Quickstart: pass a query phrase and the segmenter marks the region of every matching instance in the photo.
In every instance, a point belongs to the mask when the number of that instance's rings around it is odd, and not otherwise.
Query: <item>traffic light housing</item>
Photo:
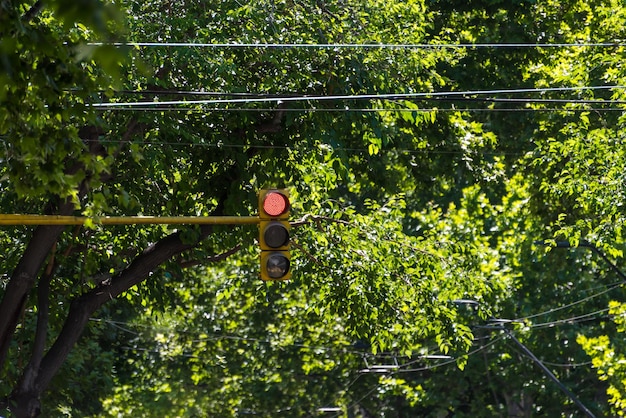
[[[289,217],[290,207],[289,194],[287,190],[281,189],[266,189],[259,192],[259,243],[261,250],[260,267],[262,280],[266,281],[283,280],[288,280],[291,276],[290,268],[291,258],[289,250],[290,230]]]

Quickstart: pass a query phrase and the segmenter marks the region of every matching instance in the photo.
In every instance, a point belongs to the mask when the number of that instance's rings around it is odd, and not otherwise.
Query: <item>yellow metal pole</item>
[[[190,216],[168,217],[146,216],[120,216],[88,217],[49,215],[9,214],[0,214],[0,225],[82,225],[89,220],[94,224],[99,225],[120,225],[143,224],[167,224],[171,225],[192,224],[232,225],[253,224],[259,224],[259,216]]]

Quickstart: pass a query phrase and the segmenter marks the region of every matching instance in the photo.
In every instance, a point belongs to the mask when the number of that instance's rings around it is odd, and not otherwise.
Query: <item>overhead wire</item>
[[[421,108],[417,109],[403,108],[399,109],[389,108],[354,108],[350,107],[344,108],[284,108],[278,109],[274,108],[235,108],[213,107],[204,108],[192,107],[174,107],[172,106],[160,107],[149,106],[144,108],[135,106],[131,107],[117,107],[114,109],[97,109],[104,112],[118,111],[149,112],[176,112],[197,113],[201,114],[213,112],[224,112],[228,113],[241,112],[275,112],[280,109],[281,112],[318,113],[423,113],[440,112],[447,113],[454,112],[485,113],[528,113],[557,112],[570,113],[593,112],[625,112],[626,108],[609,107],[561,108],[463,108]]]
[[[626,104],[626,100],[610,99],[563,99],[520,97],[511,98],[507,97],[500,98],[498,97],[465,97],[466,95],[477,94],[473,89],[472,91],[462,91],[434,92],[438,95],[430,97],[428,92],[420,93],[426,95],[423,97],[419,97],[419,101],[447,101],[456,102],[461,101],[484,102],[522,102],[545,103],[563,103],[586,104],[606,103],[611,104]],[[228,92],[193,90],[184,90],[177,88],[169,90],[165,89],[157,90],[147,89],[127,90],[129,89],[115,90],[111,94],[133,95],[176,96],[202,96],[225,97],[256,99],[276,99],[280,100],[284,98],[307,98],[312,96],[306,93],[263,93],[241,92]],[[614,86],[592,86],[588,87],[580,86],[574,86],[578,89],[600,90],[614,88],[625,88],[625,86],[612,85]],[[545,88],[528,89],[525,93],[534,92],[538,92],[542,93],[546,92]],[[507,90],[507,92],[515,92],[521,90],[522,88]],[[447,97],[448,93],[454,97]],[[484,91],[487,94],[492,91]],[[109,98],[111,93],[107,92]],[[71,93],[74,90],[67,90]]]
[[[564,99],[544,98],[522,97],[472,97],[460,96],[449,97],[445,96],[425,97],[419,98],[420,101],[429,102],[455,102],[512,103],[539,104],[547,103],[564,104],[626,104],[626,100],[612,99]],[[227,92],[205,91],[173,89],[171,90],[116,90],[113,94],[128,95],[178,96],[201,96],[242,98],[255,99],[272,98],[280,100],[287,97],[294,98],[305,98],[310,96],[304,93],[282,94],[273,93]],[[361,110],[366,111],[370,110],[391,111],[414,111],[423,109],[403,108],[383,108],[379,109],[366,108],[362,109],[347,109],[350,110]],[[340,108],[333,109],[331,108],[280,108],[285,111],[294,110],[320,110],[341,111],[346,109]],[[435,108],[433,110],[455,110],[457,109]],[[259,108],[241,108],[244,110],[255,110]],[[229,110],[233,108],[222,108],[222,109]],[[146,103],[150,104],[155,103],[147,101]],[[189,102],[182,100],[183,104]],[[234,108],[236,111],[240,108]],[[515,111],[520,108],[514,108]]]
[[[608,312],[611,309],[607,307],[596,311],[572,317],[553,321],[535,324],[530,325],[529,328],[535,329],[550,328],[559,325],[565,325],[563,324],[571,325],[582,322],[591,321],[599,319],[596,315]]]
[[[120,330],[137,336],[141,334],[128,328],[130,325],[153,331],[183,334],[180,330],[166,327],[158,327],[140,324],[133,324],[122,321],[118,321],[100,318],[90,318],[90,321],[104,323],[112,326]],[[205,338],[193,338],[188,341],[194,343],[209,341],[228,340],[255,342],[266,344],[275,344],[277,340],[264,339],[253,337],[242,336],[229,334],[217,334],[209,335]],[[362,351],[349,349],[351,346],[345,345],[341,347],[314,346],[298,343],[293,343],[289,346],[310,350],[331,351],[340,351],[346,354],[354,354],[360,356],[367,354]],[[151,351],[148,349],[140,349],[144,351]],[[136,349],[131,347],[130,349]]]
[[[456,363],[458,359],[455,358],[443,361],[436,364],[419,368],[409,369],[397,369],[386,374],[391,376],[402,373],[415,372],[419,372],[431,370],[448,365]],[[484,345],[464,355],[468,357],[479,353],[493,345],[499,341],[504,339],[505,335],[501,335]],[[381,386],[378,384],[356,400],[350,403],[347,408],[350,409],[357,406],[366,398],[376,391]],[[333,416],[336,417],[342,416],[343,413],[339,413]]]
[[[422,367],[419,368],[407,369],[400,368],[391,372],[391,374],[413,372],[417,372],[429,370],[455,363],[458,361],[458,358],[453,358],[442,361],[436,364]],[[504,335],[501,335],[496,338],[467,353],[462,357],[468,357],[476,354],[490,347],[495,344],[500,340],[504,339]],[[419,359],[402,365],[400,367],[404,367],[419,361],[423,361],[423,359]]]
[[[172,141],[154,142],[132,142],[120,140],[99,140],[98,142],[104,144],[130,144],[142,146],[154,146],[156,147],[169,146],[228,149],[229,148],[263,149],[272,150],[292,150],[298,148],[293,145],[238,144],[214,143],[170,142]],[[402,154],[421,154],[444,155],[483,155],[506,156],[520,156],[525,154],[522,152],[492,151],[482,151],[474,150],[470,151],[456,150],[442,150],[419,148],[414,149],[402,148],[381,148],[378,153],[396,152]],[[369,154],[368,148],[364,148],[333,146],[332,151],[339,151],[349,153],[358,153]],[[323,149],[321,146],[311,146],[304,149],[313,151]]]
[[[293,343],[288,346],[314,351],[339,352],[346,354],[351,354],[363,357],[365,356],[380,360],[390,358],[407,357],[388,352],[372,353],[354,348],[350,345],[335,346],[331,347],[327,346],[311,345],[299,343]],[[101,318],[92,317],[89,321],[103,323],[135,336],[141,336],[141,333],[131,329],[130,326],[136,327],[151,331],[175,334],[194,334],[169,327],[162,327]],[[188,342],[197,343],[209,341],[228,340],[250,342],[256,342],[264,344],[275,344],[278,340],[274,340],[230,334],[212,334],[202,333],[208,336],[201,338],[196,338],[192,335]],[[143,348],[142,349],[136,348],[140,351],[154,352],[149,349]],[[430,351],[434,351],[434,347],[425,347]],[[422,355],[416,362],[425,359]],[[130,350],[136,349],[133,347],[126,347]],[[408,365],[413,362],[409,362],[402,365]]]
[[[526,48],[536,49],[553,48],[618,47],[626,46],[624,42],[592,42],[570,43],[437,43],[320,43],[282,43],[260,42],[203,42],[143,41],[130,41],[126,42],[88,42],[88,46],[140,47],[192,48],[213,48],[217,49],[228,48],[261,49],[462,49],[485,48],[491,49]]]
[[[243,104],[260,103],[276,103],[325,101],[370,100],[392,100],[445,97],[447,98],[480,95],[520,94],[533,93],[566,92],[572,92],[618,89],[626,89],[626,86],[618,85],[608,85],[604,86],[581,86],[538,88],[497,89],[483,90],[446,91],[430,92],[396,93],[351,94],[341,95],[304,95],[294,96],[290,95],[270,97],[255,97],[220,99],[178,100],[150,101],[120,102],[108,102],[85,104],[89,107],[106,109],[120,107],[151,107],[156,106],[199,105]]]
[[[166,327],[156,327],[148,325],[137,324],[100,318],[90,318],[90,321],[104,323],[122,331],[137,336],[142,334],[127,327],[131,325],[160,332],[181,333],[181,331]],[[433,365],[425,366],[420,368],[402,369],[418,362],[423,362],[429,359],[427,356],[417,355],[417,359],[398,364],[398,369],[394,370],[391,374],[408,372],[412,372],[430,370],[456,362],[459,359],[453,358],[448,359]],[[188,341],[192,343],[227,339],[240,341],[257,342],[267,344],[275,344],[275,340],[257,338],[232,335],[217,334],[204,338],[195,338]],[[290,346],[312,350],[325,351],[329,352],[336,351],[340,351],[345,354],[352,354],[360,356],[371,354],[366,352],[358,350],[349,350],[349,346],[339,347],[315,346],[297,343],[292,343]],[[465,354],[465,356],[470,356],[483,350],[496,343],[502,336],[499,337]],[[125,350],[131,351],[135,350],[153,353],[160,353],[159,351],[147,348],[137,347],[126,347],[120,347]],[[384,352],[370,355],[375,358],[386,358],[391,357],[396,358],[399,356]],[[198,358],[198,356],[187,354],[183,357],[189,357]]]
[[[548,366],[564,368],[573,368],[589,366],[593,365],[593,361],[582,362],[578,363],[558,363],[546,361],[542,359],[542,363]]]
[[[583,303],[600,296],[605,294],[613,290],[622,286],[623,280],[609,285],[601,286],[606,288],[602,291],[601,291],[567,304],[554,308],[552,308],[546,311],[514,319],[514,321],[519,322],[526,321],[538,317],[551,314]]]
[[[568,304],[539,313],[520,318],[514,321],[524,321],[541,316],[572,307],[585,302],[594,298],[605,294],[617,288],[622,286],[625,282],[626,275],[600,250],[588,241],[582,240],[580,244],[581,247],[590,249],[604,260],[621,279],[617,282],[607,285],[596,287],[606,289],[602,291],[591,295]],[[530,327],[535,329],[551,327],[563,324],[573,324],[600,319],[597,315],[602,314],[610,310],[610,308],[605,308],[597,311],[563,319],[531,325]],[[570,248],[569,242],[557,242],[557,246],[564,248]],[[545,244],[544,241],[536,241],[539,243]]]

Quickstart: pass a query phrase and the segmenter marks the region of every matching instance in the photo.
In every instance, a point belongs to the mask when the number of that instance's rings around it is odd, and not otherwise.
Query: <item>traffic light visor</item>
[[[279,192],[268,192],[265,196],[263,203],[263,209],[265,213],[272,217],[277,217],[285,213],[289,210],[289,201],[287,196]]]

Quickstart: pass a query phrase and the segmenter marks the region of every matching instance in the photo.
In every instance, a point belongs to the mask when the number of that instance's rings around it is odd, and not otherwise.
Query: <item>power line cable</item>
[[[587,301],[591,299],[609,292],[625,283],[626,283],[626,274],[619,269],[608,257],[593,244],[586,240],[581,240],[576,247],[572,246],[568,241],[555,241],[556,248],[587,248],[597,255],[601,257],[622,280],[611,285],[607,285],[607,288],[603,291],[558,308],[555,308],[548,311],[518,319],[515,321],[521,321],[555,312]],[[593,316],[609,311],[610,307],[598,311],[555,321],[536,324],[530,326],[536,329],[550,327],[563,324],[572,324],[581,322],[594,320]],[[538,240],[534,244],[543,245],[551,245],[547,240]]]
[[[462,108],[421,108],[417,109],[403,108],[398,109],[390,108],[350,108],[288,108],[280,109],[281,112],[320,113],[422,113],[440,112],[447,113],[453,112],[486,113],[548,113],[557,112],[570,113],[593,112],[625,112],[626,108],[606,107],[562,108]],[[167,106],[159,107],[152,106],[142,107],[137,106],[123,107],[96,109],[103,112],[120,111],[147,112],[183,112],[203,114],[213,112],[223,112],[227,113],[242,112],[275,112],[279,109],[273,108],[231,108],[219,107],[199,108],[195,106],[185,107],[178,106],[178,107]],[[530,104],[534,102],[530,101],[526,102]],[[597,101],[598,104],[603,102]]]
[[[458,358],[450,358],[452,359],[445,360],[436,364],[422,367],[418,368],[409,369],[405,369],[401,368],[393,371],[391,374],[405,373],[412,372],[417,372],[431,370],[437,368],[455,363],[458,361]],[[485,350],[504,338],[504,335],[502,335],[489,342],[471,351],[463,356],[469,357]],[[418,360],[409,362],[402,365],[399,367],[404,367],[408,365],[413,364],[417,361],[423,361],[423,359],[418,359]]]
[[[554,382],[581,410],[584,414],[590,418],[595,418],[595,416],[564,384],[546,367],[542,361],[537,358],[532,351],[517,339],[513,332],[504,326],[500,326],[500,328],[536,365],[539,366],[546,376]]]
[[[282,93],[263,93],[241,92],[226,92],[195,90],[183,90],[178,88],[170,89],[144,89],[130,90],[128,89],[116,90],[112,93],[123,95],[143,95],[166,96],[201,96],[222,97],[245,98],[251,98],[255,99],[268,98],[282,99],[287,97],[294,98],[299,98],[308,97],[307,93],[294,93],[290,94]],[[621,104],[626,104],[626,100],[600,99],[567,99],[533,98],[503,98],[459,97],[449,98],[445,96],[446,92],[436,92],[445,94],[444,96],[428,97],[421,98],[422,101],[456,101],[489,102],[523,102],[527,101],[541,103],[576,103],[593,104],[598,103]],[[615,88],[619,86],[595,86],[586,88],[593,89]],[[545,88],[534,88],[530,90],[544,92]],[[449,93],[460,94],[466,93],[462,91],[457,92],[453,91]],[[66,90],[71,93],[76,90]],[[433,93],[423,93],[428,95]],[[103,90],[99,93],[105,93]]]
[[[533,104],[538,103],[553,103],[576,104],[622,104],[626,104],[626,100],[615,100],[611,99],[607,100],[599,99],[547,99],[525,98],[489,98],[479,99],[469,98],[468,100],[492,102],[522,103],[529,103]]]
[[[450,102],[478,102],[497,103],[501,102],[506,103],[525,103],[529,104],[540,103],[586,104],[626,104],[626,100],[610,99],[562,99],[540,98],[506,98],[490,97],[486,98],[478,97],[455,97],[453,98],[436,96],[438,97],[425,97],[420,99],[421,101]],[[308,96],[304,93],[285,94],[267,93],[253,93],[235,92],[233,93],[225,92],[187,90],[175,89],[171,90],[121,90],[115,91],[116,94],[125,95],[143,95],[166,96],[199,96],[222,97],[245,98],[259,99],[264,98],[274,98],[281,99],[287,97],[301,98]],[[380,111],[390,110],[405,111],[409,111],[422,110],[409,108],[401,109],[388,109],[384,108]],[[327,110],[325,109],[309,108],[312,110]],[[289,107],[281,110],[292,110]],[[342,109],[327,109],[330,110],[344,110]]]
[[[587,366],[591,366],[593,365],[593,361],[589,361],[580,363],[560,363],[550,362],[543,360],[542,359],[542,363],[546,365],[554,367],[567,368],[574,368]]]
[[[426,43],[400,43],[396,44],[386,43],[265,43],[261,42],[245,43],[232,42],[228,43],[176,42],[166,42],[133,41],[129,42],[90,42],[86,45],[93,46],[138,47],[196,48],[210,48],[219,49],[223,48],[254,49],[470,49],[479,48],[496,49],[527,48],[534,49],[553,48],[618,47],[626,46],[626,43],[618,42],[574,43],[455,43],[430,44]]]
[[[419,368],[409,369],[397,369],[389,373],[389,375],[394,375],[402,373],[427,371],[444,366],[456,363],[457,359],[451,359],[436,364]],[[464,356],[468,357],[476,354],[488,348],[504,338],[504,335],[501,335],[488,343],[476,349],[471,351]],[[354,408],[354,407],[359,405],[365,398],[369,397],[372,393],[378,389],[379,385],[377,385],[367,392],[357,400],[352,402],[348,407],[348,409]],[[410,362],[403,365],[398,366],[400,367],[404,367],[414,362]],[[342,415],[342,413],[339,413],[333,416],[338,417]]]
[[[610,285],[602,286],[603,287],[607,287],[602,291],[578,300],[571,303],[547,310],[547,311],[542,312],[515,319],[514,321],[519,322],[550,314],[581,304],[595,298],[605,294],[621,286],[624,283],[621,281]]]
[[[550,328],[559,325],[565,324],[570,325],[582,322],[591,321],[597,319],[596,315],[608,312],[611,308],[605,308],[596,311],[568,318],[547,322],[530,325],[530,328],[535,329]]]
[[[161,142],[131,142],[119,140],[93,140],[105,144],[131,144],[143,146],[153,146],[157,147],[168,146],[208,148],[228,149],[229,148],[265,149],[282,150],[292,150],[298,147],[293,146],[279,145],[239,144],[203,143],[179,142],[171,142],[167,141]],[[387,148],[381,148],[378,153],[384,153],[395,152],[403,154],[422,154],[445,155],[470,155],[520,156],[525,154],[521,152],[483,151],[441,150],[425,149]],[[330,151],[338,151],[350,153],[357,153],[370,154],[367,148],[344,147],[338,146],[327,149]],[[320,147],[311,146],[303,149],[312,151],[316,150],[319,151]],[[615,184],[621,184],[621,183],[615,180]]]
[[[393,93],[358,94],[348,95],[310,95],[293,96],[289,95],[273,97],[218,99],[184,100],[152,101],[124,102],[108,102],[87,104],[88,107],[99,108],[134,107],[170,106],[183,105],[210,105],[264,103],[281,103],[306,101],[310,102],[315,101],[378,100],[396,100],[418,98],[446,97],[457,97],[479,95],[513,94],[532,93],[565,92],[573,92],[616,89],[625,89],[626,86],[618,85],[608,85],[606,86],[582,86],[539,88],[496,89],[486,90],[445,91],[435,92]]]
[[[90,321],[108,324],[124,332],[137,336],[141,336],[142,334],[129,328],[131,326],[141,328],[148,331],[152,331],[176,335],[193,334],[190,332],[182,331],[175,328],[139,324],[100,318],[90,318]],[[399,356],[385,352],[375,354],[355,349],[353,345],[322,346],[297,343],[292,343],[288,346],[314,351],[339,352],[346,354],[353,354],[361,357],[366,356],[381,359],[392,357],[396,358]],[[195,338],[191,335],[192,339],[187,340],[187,342],[196,343],[209,341],[228,340],[250,342],[254,342],[271,345],[277,343],[281,338],[272,340],[231,334],[210,334],[202,333],[208,336],[201,338]],[[150,349],[143,348],[137,350],[142,351],[152,352]],[[129,351],[135,348],[128,347]]]

